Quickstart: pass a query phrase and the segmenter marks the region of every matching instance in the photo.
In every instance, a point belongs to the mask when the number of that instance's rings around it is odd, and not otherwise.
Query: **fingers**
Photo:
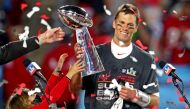
[[[84,51],[82,47],[77,43],[74,45],[75,55],[76,53],[76,58],[79,59],[83,58]]]

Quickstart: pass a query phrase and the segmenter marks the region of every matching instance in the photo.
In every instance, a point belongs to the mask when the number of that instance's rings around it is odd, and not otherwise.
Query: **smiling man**
[[[72,80],[75,87],[82,85],[82,86],[85,91],[85,101],[84,101],[86,109],[142,109],[143,107],[147,107],[151,108],[155,106],[158,106],[159,102],[159,87],[158,82],[156,78],[156,73],[154,67],[155,63],[152,57],[147,53],[141,49],[131,42],[133,34],[137,31],[138,27],[138,21],[140,17],[139,11],[134,5],[130,4],[124,4],[119,7],[113,22],[113,27],[115,31],[112,42],[97,46],[97,50],[106,71],[82,78],[78,75],[74,75],[77,76]],[[83,52],[82,48],[76,43],[75,49],[78,59]],[[113,80],[116,80],[121,86],[120,91],[119,88],[114,88]],[[81,79],[81,84],[77,80]]]

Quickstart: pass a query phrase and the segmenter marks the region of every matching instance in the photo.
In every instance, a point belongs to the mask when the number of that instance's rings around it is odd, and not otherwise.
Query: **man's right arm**
[[[28,53],[29,52],[39,48],[41,46],[39,46],[37,37],[33,37],[29,38],[27,41],[26,39],[27,47],[28,48],[24,48],[23,45],[23,41],[17,41],[11,42],[1,47],[0,48],[0,65],[4,64],[19,57]]]

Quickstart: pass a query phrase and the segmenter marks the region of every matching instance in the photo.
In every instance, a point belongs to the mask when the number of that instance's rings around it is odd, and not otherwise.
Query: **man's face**
[[[137,27],[138,27],[136,23],[136,16],[132,14],[125,14],[124,12],[120,12],[117,18],[118,19],[115,19],[113,23],[113,27],[115,30],[114,37],[113,39],[117,45],[121,40],[125,45],[127,45],[128,46],[131,42],[133,33],[137,31]]]

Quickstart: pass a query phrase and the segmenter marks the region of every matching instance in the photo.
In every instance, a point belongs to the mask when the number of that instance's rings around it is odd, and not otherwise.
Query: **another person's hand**
[[[60,57],[57,64],[56,68],[54,70],[54,75],[59,75],[59,74],[61,71],[64,61],[65,61],[66,57],[68,57],[68,54],[67,53],[63,53]]]
[[[74,76],[72,75],[74,75],[85,70],[84,62],[80,60],[78,60],[71,66],[70,66],[69,70],[66,76],[70,79]]]
[[[59,26],[58,28],[56,28],[50,29],[43,33],[38,36],[39,42],[40,45],[48,43],[52,43],[58,41],[60,41],[64,39],[65,33]]]
[[[119,90],[119,95],[122,99],[130,101],[137,97],[137,95],[136,97],[137,91],[135,89],[131,89],[126,87],[122,87],[121,90],[120,92]]]
[[[74,47],[75,55],[76,53],[76,58],[79,59],[83,58],[84,51],[83,50],[81,46],[77,43],[76,43]]]

